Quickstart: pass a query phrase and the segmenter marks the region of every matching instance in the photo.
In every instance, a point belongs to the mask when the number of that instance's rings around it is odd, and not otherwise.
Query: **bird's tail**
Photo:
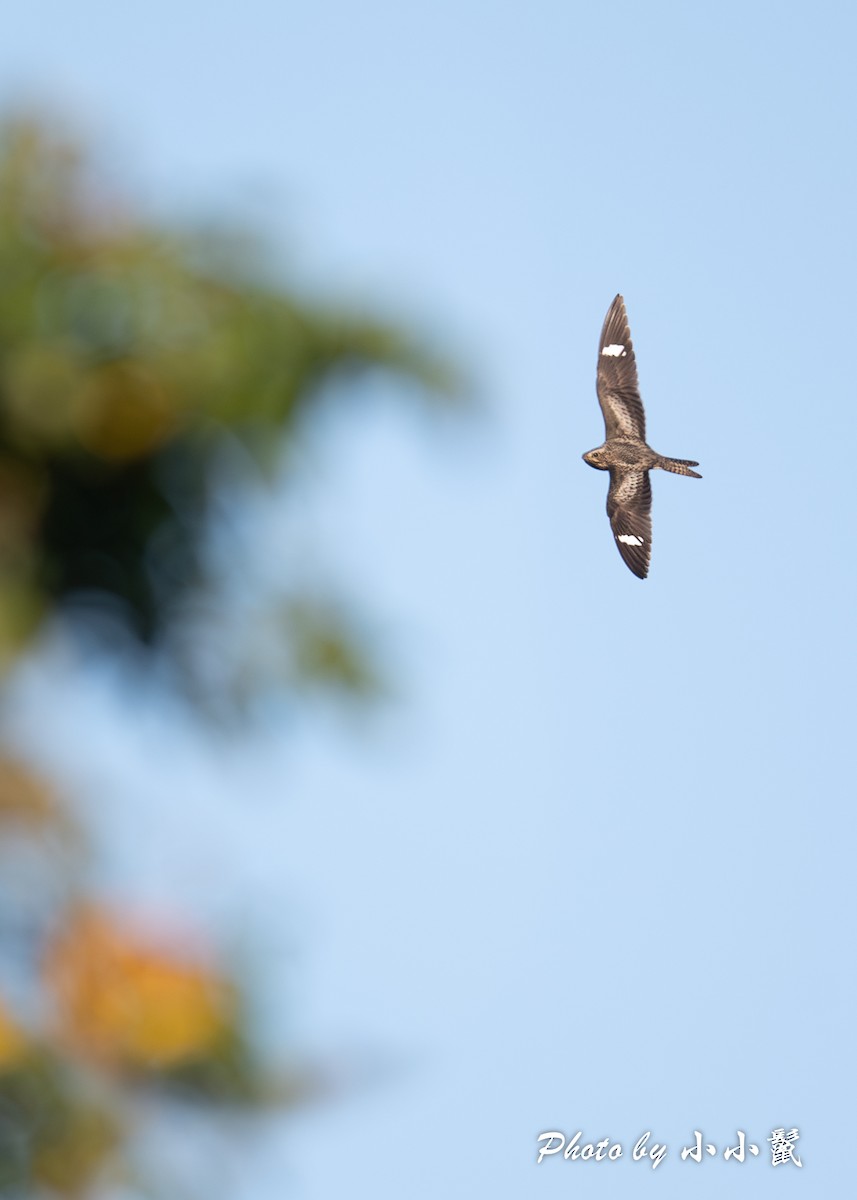
[[[699,474],[690,468],[700,465],[692,460],[686,460],[673,458],[661,457],[658,465],[663,469],[676,474],[697,478],[703,478]]]

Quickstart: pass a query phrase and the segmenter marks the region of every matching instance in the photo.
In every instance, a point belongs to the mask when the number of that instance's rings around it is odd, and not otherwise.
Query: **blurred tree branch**
[[[52,614],[88,613],[87,627],[107,645],[119,626],[143,647],[169,651],[178,643],[167,636],[173,616],[191,595],[210,588],[203,548],[224,445],[238,438],[262,468],[315,412],[327,382],[381,367],[418,384],[427,400],[460,400],[460,384],[451,366],[400,330],[362,316],[323,309],[260,277],[261,254],[248,252],[243,274],[227,233],[199,238],[146,227],[125,207],[107,198],[80,148],[31,121],[17,120],[0,128],[0,662],[10,660]],[[315,597],[300,602],[300,580],[294,580],[279,634],[296,644],[291,659],[301,674],[347,690],[369,686],[374,673],[348,619],[338,619],[335,604],[310,617]]]
[[[314,415],[332,381],[344,390],[360,371],[391,370],[428,403],[458,403],[462,388],[451,366],[405,332],[358,314],[332,311],[272,282],[257,243],[225,233],[200,237],[147,226],[105,189],[81,148],[38,121],[20,119],[0,124],[0,675],[54,618],[86,634],[105,655],[135,647],[138,661],[167,661],[199,708],[220,712],[276,687],[299,696],[309,685],[364,697],[379,686],[375,661],[351,606],[328,594],[297,565],[265,613],[248,583],[236,619],[234,594],[220,595],[210,553],[211,525],[243,478],[223,466],[239,458],[261,481]],[[239,976],[212,953],[199,956],[187,941],[147,939],[127,916],[92,893],[89,833],[54,788],[0,745],[0,1192],[14,1196],[95,1196],[111,1178],[135,1195],[131,1148],[142,1094],[169,1091],[193,1106],[216,1101],[239,1112],[299,1102],[318,1085],[313,1073],[270,1067],[260,1052]],[[235,625],[246,625],[243,645],[235,646]]]

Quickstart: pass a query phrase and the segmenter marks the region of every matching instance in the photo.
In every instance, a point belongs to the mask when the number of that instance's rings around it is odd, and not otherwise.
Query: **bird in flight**
[[[602,445],[583,454],[584,462],[597,469],[610,471],[610,481],[607,500],[607,511],[616,544],[625,563],[634,574],[643,580],[648,574],[651,545],[651,491],[649,471],[660,468],[680,475],[701,478],[692,468],[698,465],[696,461],[664,457],[651,450],[645,439],[645,415],[639,391],[636,363],[623,296],[617,295],[606,316],[600,339],[596,388],[606,427],[606,438]]]

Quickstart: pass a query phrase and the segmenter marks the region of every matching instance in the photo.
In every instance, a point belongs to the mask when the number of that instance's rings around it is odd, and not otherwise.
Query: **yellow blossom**
[[[201,966],[142,943],[138,936],[103,911],[90,907],[79,910],[52,943],[45,965],[46,976],[56,999],[62,1034],[73,1048],[106,1064],[151,1069],[165,1069],[206,1055],[229,1026],[233,1008],[231,993],[221,978]]]

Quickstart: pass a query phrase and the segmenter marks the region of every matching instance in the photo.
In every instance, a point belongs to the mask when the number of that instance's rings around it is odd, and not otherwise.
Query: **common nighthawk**
[[[681,475],[702,478],[690,468],[698,465],[695,461],[664,457],[652,450],[645,441],[645,416],[639,389],[635,357],[623,297],[617,294],[608,312],[601,333],[596,384],[599,403],[605,420],[606,438],[602,445],[584,454],[583,459],[593,468],[610,471],[607,511],[618,549],[627,566],[640,579],[647,577],[651,544],[651,491],[649,471],[660,468]]]

